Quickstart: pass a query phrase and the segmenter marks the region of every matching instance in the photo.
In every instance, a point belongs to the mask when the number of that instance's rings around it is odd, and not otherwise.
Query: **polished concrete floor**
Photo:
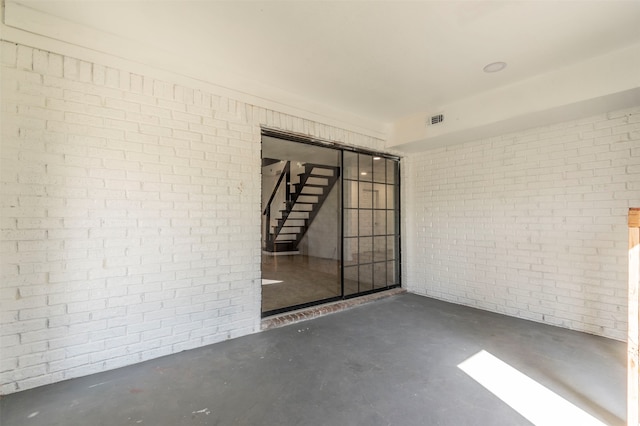
[[[620,342],[450,304],[411,294],[401,294],[334,314],[111,371],[5,396],[0,401],[0,422],[1,426],[32,425],[324,425],[528,425],[532,423],[465,373],[458,365],[485,350],[607,425],[623,425],[625,416],[626,346]],[[532,394],[523,399],[539,412],[554,412],[549,405]],[[512,396],[524,392],[524,388],[516,386],[506,389]],[[564,425],[582,424],[565,419],[556,423]],[[489,377],[501,379],[500,373]]]

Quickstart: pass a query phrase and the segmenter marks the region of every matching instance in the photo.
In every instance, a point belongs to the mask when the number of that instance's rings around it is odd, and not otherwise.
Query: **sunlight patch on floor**
[[[605,424],[560,396],[486,351],[482,350],[457,366],[459,368],[511,407],[536,426],[563,426],[570,425],[593,426],[606,426]]]

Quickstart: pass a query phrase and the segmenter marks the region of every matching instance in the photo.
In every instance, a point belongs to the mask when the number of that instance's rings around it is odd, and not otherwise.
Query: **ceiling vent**
[[[442,114],[438,114],[430,117],[427,124],[433,126],[431,125],[436,125],[442,123],[444,119],[444,115]]]

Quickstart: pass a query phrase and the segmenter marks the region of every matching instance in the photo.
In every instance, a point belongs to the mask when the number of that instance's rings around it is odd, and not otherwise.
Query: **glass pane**
[[[386,205],[386,196],[387,186],[383,184],[373,184],[373,207],[376,208],[383,209],[387,208]]]
[[[386,163],[385,159],[374,155],[373,160],[373,182],[386,183],[386,166],[385,168]]]
[[[395,186],[391,185],[386,185],[386,198],[386,203],[387,209],[394,209],[396,208],[395,203],[395,198],[396,190]]]
[[[387,237],[381,236],[383,237],[374,237],[374,254],[373,258],[374,262],[384,261],[388,260],[387,253],[386,243]]]
[[[371,290],[373,289],[373,267],[372,263],[367,265],[361,265],[359,268],[359,291],[361,292]]]
[[[350,267],[344,267],[344,291],[345,295],[348,295],[358,293],[359,288],[358,283],[358,266],[354,266]]]
[[[372,183],[360,182],[359,187],[360,188],[359,195],[359,208],[373,208],[373,188]]]
[[[387,286],[391,286],[394,285],[399,284],[399,282],[396,271],[396,262],[387,262]]]
[[[269,224],[265,216],[262,222],[262,312],[271,312],[290,308],[300,305],[334,298],[342,295],[340,256],[341,252],[340,219],[342,215],[340,205],[342,185],[336,184],[342,153],[338,150],[262,136],[262,203],[269,203]],[[298,192],[297,197],[289,197],[286,190],[288,183],[292,193]],[[328,195],[322,202],[318,202],[324,190]],[[312,211],[313,221],[306,222]],[[312,177],[312,173],[323,177]]]
[[[387,217],[387,234],[391,234],[395,233],[395,211],[391,210],[386,211]]]
[[[374,210],[374,224],[373,235],[386,235],[386,222],[387,210]]]
[[[344,265],[357,265],[359,261],[358,248],[359,243],[358,238],[346,238],[344,241]]]
[[[373,233],[373,210],[359,210],[359,236],[371,236]]]
[[[358,214],[359,210],[353,209],[346,209],[344,212],[344,233],[345,237],[352,237],[358,235]]]
[[[359,176],[358,167],[358,154],[353,152],[345,151],[344,154],[343,175],[345,179],[358,180]]]
[[[388,236],[387,239],[387,253],[386,257],[388,260],[395,259],[396,259],[396,237],[394,236]]]
[[[367,263],[371,263],[373,259],[373,237],[359,237],[359,259],[358,263],[361,264]]]
[[[387,276],[386,269],[387,263],[383,262],[381,263],[374,263],[374,288],[382,288],[387,286]]]
[[[359,185],[357,181],[344,181],[344,208],[358,208],[358,185]]]
[[[387,159],[386,162],[387,167],[386,178],[386,182],[389,184],[395,184],[396,182],[397,168],[397,162],[393,160]]]
[[[373,173],[372,156],[365,154],[359,154],[359,177],[360,181],[371,181]]]

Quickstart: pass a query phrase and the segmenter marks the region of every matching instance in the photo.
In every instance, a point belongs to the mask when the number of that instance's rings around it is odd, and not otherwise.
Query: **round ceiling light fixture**
[[[507,64],[504,62],[492,62],[494,63],[487,64],[483,69],[484,72],[489,73],[493,73],[501,71],[506,68]]]

